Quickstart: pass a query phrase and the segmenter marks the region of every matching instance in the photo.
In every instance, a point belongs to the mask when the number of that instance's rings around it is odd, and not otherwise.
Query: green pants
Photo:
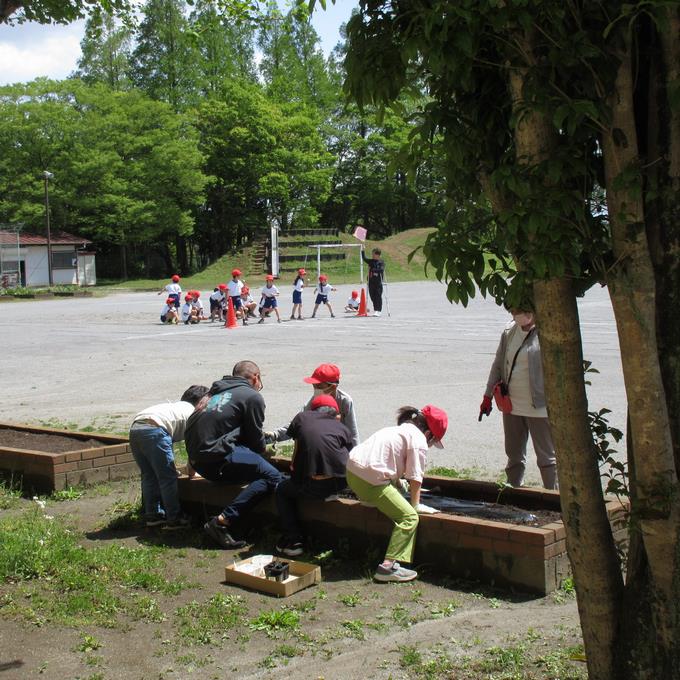
[[[370,484],[353,474],[348,469],[347,474],[348,485],[360,500],[375,505],[381,512],[394,521],[395,524],[386,553],[385,559],[402,561],[408,563],[412,562],[415,546],[415,542],[418,523],[418,514],[409,503],[393,485],[389,484],[378,486]]]

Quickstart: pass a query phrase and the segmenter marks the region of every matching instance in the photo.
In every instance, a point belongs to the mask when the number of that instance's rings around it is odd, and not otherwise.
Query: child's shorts
[[[173,303],[176,308],[180,308],[180,295],[176,293],[172,293],[168,295],[168,297],[173,299]]]
[[[218,311],[222,308],[222,301],[220,300],[216,300],[210,299],[210,310],[211,312]]]
[[[233,303],[234,310],[240,310],[242,307],[242,300],[240,296],[241,295],[237,296],[231,296]]]
[[[316,305],[323,304],[328,304],[328,296],[326,295],[318,294],[316,297],[315,303]]]
[[[293,304],[301,304],[302,302],[302,291],[295,290],[294,292],[293,290],[293,294],[292,301],[293,299]]]
[[[167,319],[167,316],[165,315],[160,315],[160,320],[162,323],[166,323]]]
[[[265,309],[270,309],[277,308],[278,304],[277,303],[277,299],[274,297],[268,297],[270,298],[265,298],[264,303],[262,306]]]

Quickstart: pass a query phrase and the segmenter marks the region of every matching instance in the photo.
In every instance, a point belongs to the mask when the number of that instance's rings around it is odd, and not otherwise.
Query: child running
[[[351,292],[350,298],[349,298],[345,307],[345,312],[351,312],[356,313],[359,309],[359,292],[355,290]]]
[[[177,310],[175,306],[175,301],[173,297],[168,297],[161,311],[160,315],[160,319],[161,323],[166,324],[178,324],[178,315]]]
[[[231,271],[232,277],[228,284],[228,294],[232,301],[234,310],[237,317],[241,317],[243,321],[243,326],[247,325],[246,315],[242,314],[241,297],[241,293],[242,289],[245,284],[238,278],[241,276],[241,272],[238,268]]]
[[[158,296],[165,292],[168,298],[172,298],[175,308],[179,309],[180,305],[180,297],[182,292],[182,288],[179,284],[180,279],[179,275],[175,274],[171,277],[171,282],[158,292]]]
[[[298,320],[303,320],[302,311],[302,291],[304,287],[304,277],[307,271],[303,268],[299,268],[297,277],[294,282],[293,299],[293,306],[290,319],[294,320],[297,309],[297,316]]]
[[[329,310],[331,318],[335,317],[332,308],[328,299],[330,292],[335,292],[337,289],[328,284],[328,277],[324,274],[319,275],[319,282],[315,289],[316,296],[314,309],[311,318],[315,318],[317,310],[320,304],[323,304],[327,306]]]
[[[260,309],[261,317],[257,324],[263,324],[267,315],[269,310],[273,309],[276,315],[278,323],[282,323],[278,309],[278,306],[276,298],[279,294],[279,290],[274,284],[274,276],[270,274],[266,276],[266,285],[261,289],[262,299],[262,305]]]

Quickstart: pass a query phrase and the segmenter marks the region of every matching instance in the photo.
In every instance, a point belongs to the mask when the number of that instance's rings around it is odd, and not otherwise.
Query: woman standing
[[[411,581],[417,577],[416,571],[402,567],[400,561],[411,563],[413,558],[418,521],[417,509],[420,503],[420,492],[426,464],[427,449],[431,446],[442,448],[441,440],[447,430],[448,420],[445,411],[429,404],[421,409],[405,405],[397,412],[397,425],[381,429],[368,439],[351,450],[347,467],[347,483],[359,499],[373,505],[395,523],[384,561],[378,566],[374,576],[375,580],[382,582],[396,582]],[[403,477],[410,483],[410,504],[395,487]]]
[[[501,383],[510,399],[512,410],[503,412],[503,423],[505,439],[505,450],[508,461],[505,470],[509,484],[520,487],[523,483],[526,464],[526,448],[529,434],[533,444],[544,488],[557,489],[556,459],[544,394],[544,383],[539,340],[533,312],[522,309],[510,309],[513,320],[502,333],[495,359],[492,365],[480,410],[480,420],[483,414],[488,416],[492,409],[492,397],[495,386]]]

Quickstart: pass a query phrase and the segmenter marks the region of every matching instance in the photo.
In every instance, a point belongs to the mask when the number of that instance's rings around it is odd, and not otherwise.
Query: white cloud
[[[24,25],[3,29],[0,33],[0,61],[3,65],[0,75],[0,84],[9,84],[29,81],[42,76],[54,79],[63,79],[75,70],[80,54],[80,44],[84,31],[84,22],[77,22],[67,26],[48,26]]]

